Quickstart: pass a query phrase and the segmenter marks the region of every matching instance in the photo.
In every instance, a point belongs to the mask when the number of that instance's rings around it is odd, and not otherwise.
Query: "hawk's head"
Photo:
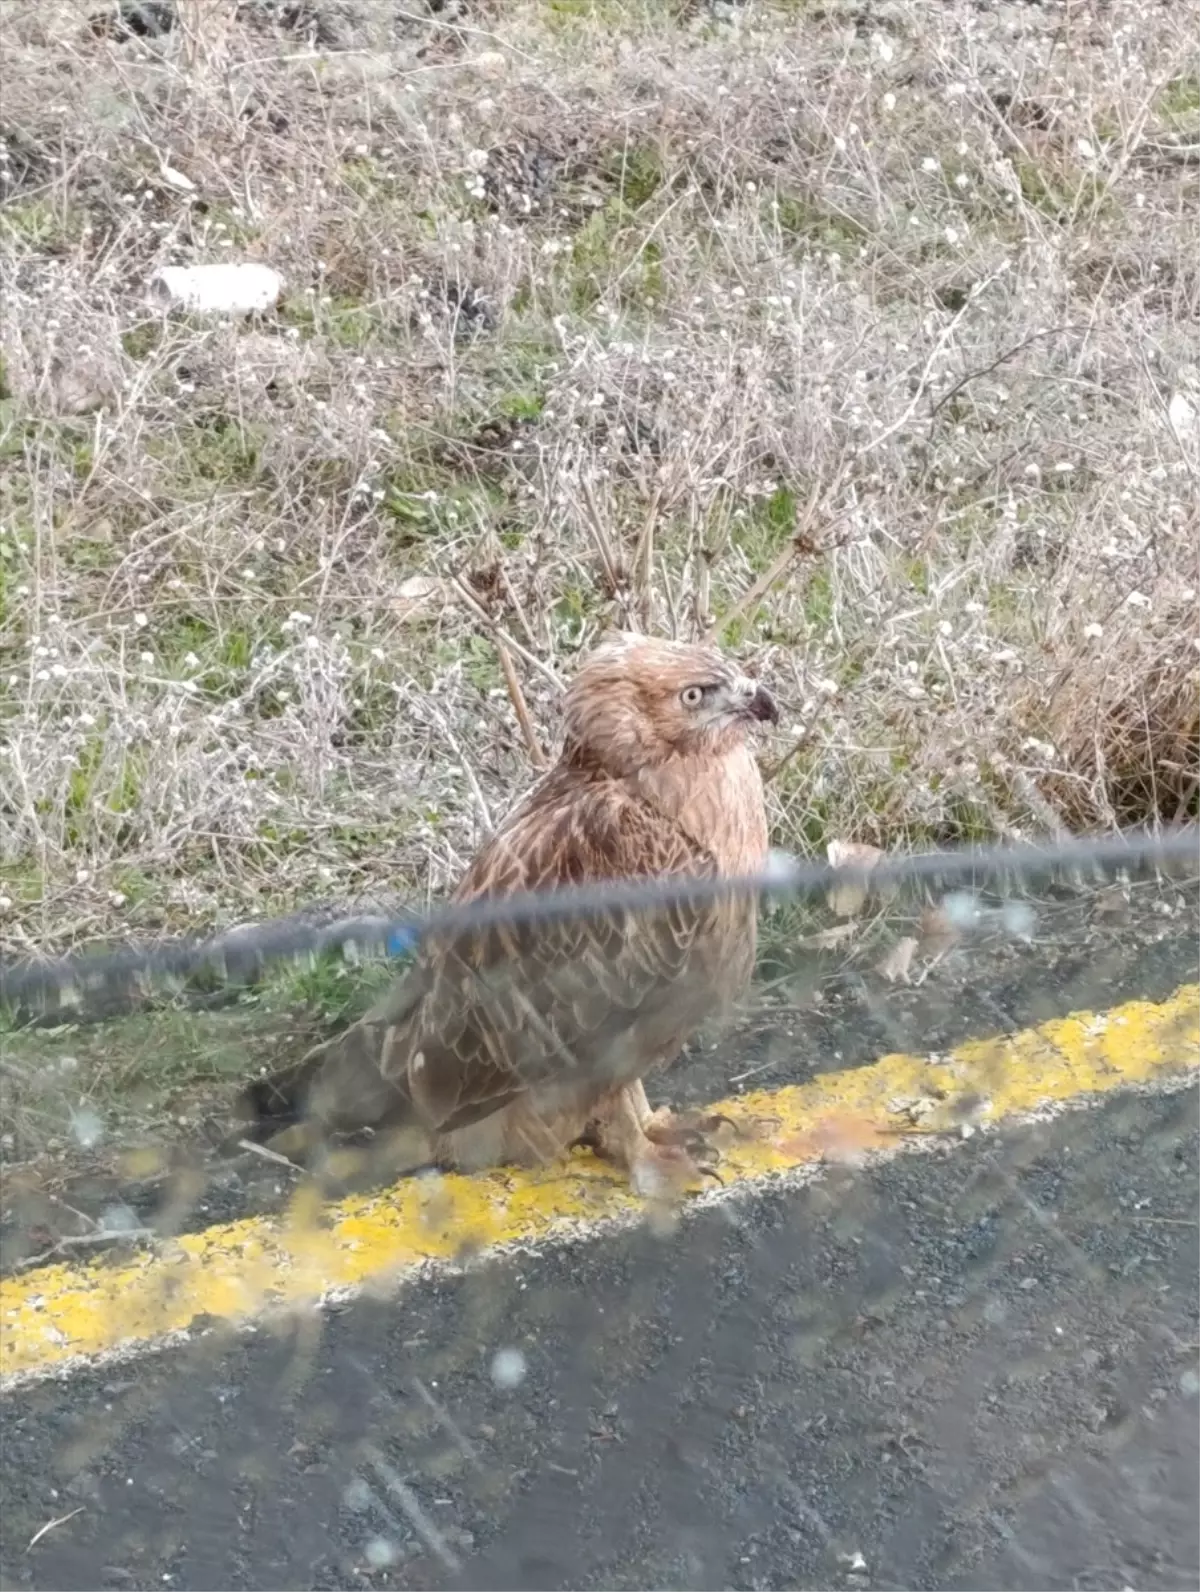
[[[774,698],[762,685],[746,676],[715,647],[619,634],[607,639],[585,659],[565,696],[566,752],[598,764],[617,776],[631,773],[647,764],[682,755],[720,755],[743,741],[748,730],[759,722],[778,723],[779,711]]]

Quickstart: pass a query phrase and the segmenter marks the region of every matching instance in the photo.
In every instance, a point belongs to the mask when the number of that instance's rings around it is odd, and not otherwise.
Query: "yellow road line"
[[[242,1323],[281,1308],[314,1303],[330,1291],[392,1285],[432,1263],[453,1263],[467,1254],[550,1241],[636,1218],[646,1208],[610,1169],[581,1153],[564,1168],[404,1181],[381,1195],[353,1197],[316,1209],[311,1190],[302,1190],[288,1213],[231,1222],[166,1242],[153,1251],[75,1265],[49,1265],[0,1283],[0,1388],[82,1358],[151,1344],[213,1318]],[[746,1135],[725,1150],[721,1176],[732,1190],[824,1160],[898,1148],[907,1139],[982,1126],[1109,1091],[1188,1074],[1200,1065],[1200,985],[1187,985],[1162,1004],[1134,1001],[1101,1014],[1084,1012],[1005,1038],[968,1043],[939,1058],[891,1054],[863,1067],[718,1103]]]

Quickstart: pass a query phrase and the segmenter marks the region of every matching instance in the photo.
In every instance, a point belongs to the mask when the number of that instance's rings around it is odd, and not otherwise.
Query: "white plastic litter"
[[[249,262],[167,267],[160,268],[150,279],[150,292],[156,303],[165,308],[178,308],[201,313],[243,314],[269,309],[275,305],[284,285],[283,277],[275,270],[262,264]]]

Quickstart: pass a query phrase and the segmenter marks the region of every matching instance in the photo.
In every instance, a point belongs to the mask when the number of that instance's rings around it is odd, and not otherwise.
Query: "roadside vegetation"
[[[7,957],[121,937],[207,930],[321,901],[438,896],[555,741],[557,693],[576,653],[612,624],[721,637],[778,692],[786,721],[764,752],[776,844],[820,856],[832,841],[901,849],[1177,821],[1197,814],[1200,401],[1200,94],[1193,8],[1119,0],[1101,9],[1046,3],[858,5],[837,0],[11,0],[0,8],[5,84],[0,130],[0,948]],[[6,1134],[21,1154],[62,1132],[67,1099],[46,1048],[82,1067],[99,1114],[130,1110],[129,1055],[159,1114],[240,1065],[207,1013],[156,1040],[8,1035]],[[278,309],[236,322],[162,314],[145,291],[159,265],[260,260],[286,277]],[[258,1000],[274,1011],[342,1009],[341,974],[283,972]]]

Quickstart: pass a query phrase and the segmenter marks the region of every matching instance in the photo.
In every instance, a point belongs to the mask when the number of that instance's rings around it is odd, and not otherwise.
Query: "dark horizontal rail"
[[[428,914],[360,915],[318,925],[306,920],[305,914],[242,926],[207,939],[184,939],[0,965],[0,1003],[17,1004],[34,996],[157,980],[183,980],[205,971],[220,972],[230,979],[245,978],[268,962],[352,947],[400,954],[425,936],[584,914],[706,901],[741,893],[777,896],[812,894],[840,882],[870,883],[872,888],[911,881],[944,887],[1017,876],[1030,879],[1088,867],[1140,869],[1187,860],[1200,864],[1200,827],[1192,826],[1160,834],[1129,833],[1101,838],[961,849],[883,859],[871,866],[830,866],[773,853],[764,872],[734,878],[694,879],[671,876],[645,880],[611,882],[445,905]]]

